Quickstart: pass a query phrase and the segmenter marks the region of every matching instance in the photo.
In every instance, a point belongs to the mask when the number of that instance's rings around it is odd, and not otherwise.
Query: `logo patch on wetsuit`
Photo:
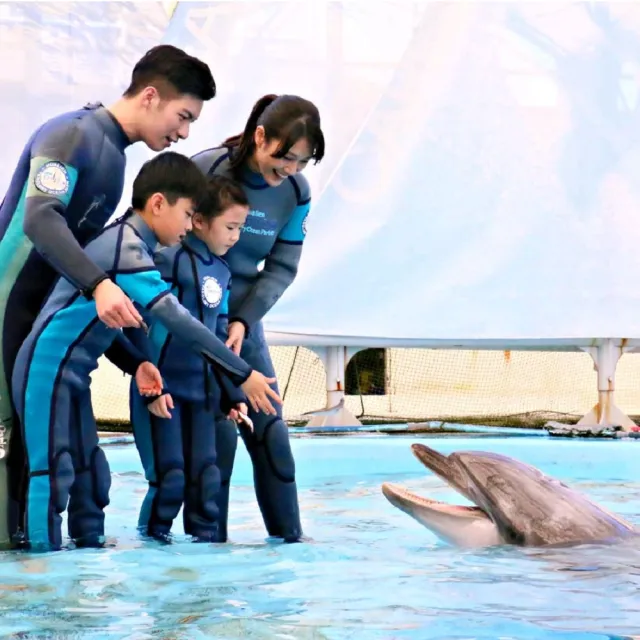
[[[302,222],[302,228],[303,236],[306,236],[307,232],[307,225],[308,213],[304,218]]]
[[[52,195],[59,196],[67,194],[70,186],[70,178],[67,169],[61,162],[55,161],[48,161],[38,171],[35,177],[34,183],[37,189],[44,193]]]
[[[201,292],[203,301],[205,305],[211,308],[218,306],[220,304],[222,297],[222,289],[218,281],[214,277],[208,276],[203,277]]]

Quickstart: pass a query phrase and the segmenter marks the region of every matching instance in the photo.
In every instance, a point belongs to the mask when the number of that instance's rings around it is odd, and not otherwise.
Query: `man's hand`
[[[142,325],[142,318],[133,303],[117,285],[109,279],[105,279],[97,285],[94,291],[93,296],[96,303],[97,312],[101,321],[109,327],[115,329],[126,327],[132,327],[137,328]]]
[[[171,414],[169,410],[174,408],[174,404],[170,394],[164,394],[148,405],[148,410],[154,415],[158,417],[167,419],[171,418]]]
[[[266,414],[277,415],[277,412],[269,400],[269,397],[281,405],[282,401],[279,396],[269,385],[276,382],[276,378],[267,378],[258,371],[253,370],[249,377],[241,386],[254,411],[262,411]]]
[[[225,344],[236,354],[239,355],[245,335],[245,327],[240,321],[236,321],[229,324],[228,331],[228,338]]]
[[[157,367],[150,362],[143,362],[138,368],[135,375],[135,379],[139,393],[143,396],[153,396],[161,394],[163,383],[162,377]]]

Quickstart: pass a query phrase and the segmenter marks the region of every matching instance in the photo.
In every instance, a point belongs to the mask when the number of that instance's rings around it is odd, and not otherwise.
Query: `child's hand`
[[[262,411],[267,414],[276,415],[277,412],[269,400],[271,398],[281,405],[282,401],[279,396],[269,385],[276,382],[276,378],[267,378],[258,371],[253,370],[250,376],[241,386],[241,387],[255,412]]]
[[[229,413],[228,418],[236,423],[242,424],[247,427],[253,432],[253,425],[250,420],[248,423],[244,418],[248,420],[250,419],[247,415],[249,411],[246,404],[243,402],[239,402]]]
[[[239,355],[245,335],[245,326],[240,321],[236,321],[229,324],[228,331],[228,338],[225,344],[236,354]]]
[[[139,393],[143,396],[153,396],[161,393],[163,386],[162,376],[157,368],[150,362],[143,362],[138,368],[135,375],[135,379]]]
[[[227,417],[231,420],[236,421],[241,421],[240,413],[247,415],[248,411],[247,405],[244,403],[238,403],[236,407],[232,409]]]
[[[164,418],[168,419],[171,418],[171,414],[169,410],[174,408],[174,404],[170,394],[164,394],[148,405],[148,410],[154,415],[160,418]]]

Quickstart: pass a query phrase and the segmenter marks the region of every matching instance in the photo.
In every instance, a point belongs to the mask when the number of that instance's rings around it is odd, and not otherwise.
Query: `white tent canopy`
[[[299,279],[267,318],[270,330],[307,336],[332,336],[337,344],[362,343],[362,337],[383,344],[395,339],[431,342],[443,340],[472,344],[478,340],[560,342],[603,337],[640,338],[640,157],[637,89],[640,72],[640,6],[607,10],[607,3],[539,5],[532,4],[434,3],[416,25],[414,35],[389,84],[325,189],[309,223],[309,236]]]
[[[269,331],[308,342],[330,339],[336,344],[414,340],[425,344],[441,340],[471,343],[478,340],[587,342],[596,338],[640,338],[640,206],[640,167],[637,88],[640,60],[640,7],[625,3],[570,3],[275,2],[179,3],[170,20],[161,3],[8,3],[0,5],[0,51],[6,63],[0,70],[0,110],[8,130],[0,162],[0,190],[5,188],[24,142],[42,119],[93,100],[112,101],[126,86],[133,62],[158,41],[171,42],[203,57],[211,66],[220,91],[178,150],[189,154],[214,145],[242,128],[254,101],[265,93],[300,93],[321,107],[329,150],[323,163],[307,171],[315,194],[308,236],[298,279],[265,320]],[[148,151],[135,145],[130,153],[128,186]],[[128,189],[119,210],[128,205]]]

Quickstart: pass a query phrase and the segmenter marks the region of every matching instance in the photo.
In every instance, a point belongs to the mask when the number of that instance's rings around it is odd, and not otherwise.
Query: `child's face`
[[[192,228],[192,220],[194,212],[194,205],[192,200],[187,198],[180,198],[172,205],[162,195],[161,198],[153,209],[154,231],[160,243],[164,246],[171,246],[179,243]]]
[[[249,207],[235,204],[224,210],[222,214],[209,221],[204,219],[200,214],[196,213],[194,217],[194,232],[208,247],[211,252],[218,256],[223,256],[239,239],[242,227],[245,223],[248,213]]]

